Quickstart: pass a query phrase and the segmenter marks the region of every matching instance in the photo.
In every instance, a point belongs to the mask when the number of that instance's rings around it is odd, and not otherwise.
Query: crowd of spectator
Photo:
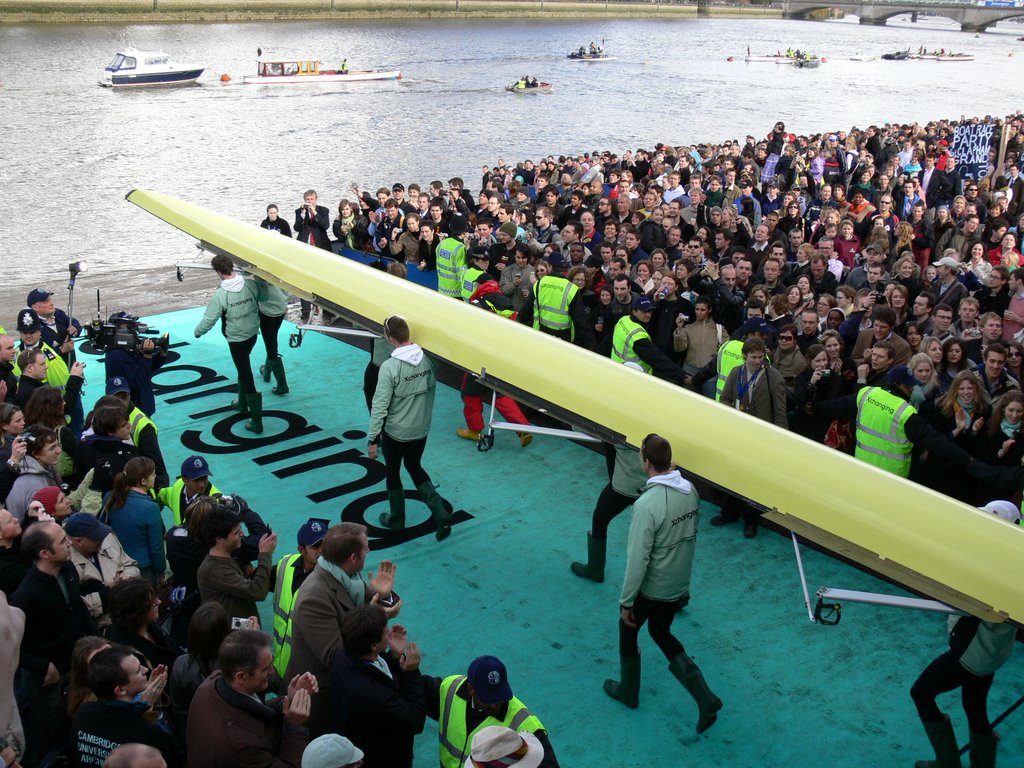
[[[989,465],[1021,466],[1024,413],[1024,273],[1018,242],[1024,230],[1024,184],[1019,167],[1024,140],[1019,117],[1002,124],[1008,151],[981,179],[960,176],[950,149],[957,123],[944,121],[794,137],[778,122],[764,139],[545,158],[483,168],[480,193],[473,196],[462,179],[383,187],[373,196],[353,188],[332,217],[310,189],[295,216],[294,236],[318,248],[369,253],[425,271],[447,268],[442,243],[459,241],[470,258],[473,289],[492,280],[505,312],[530,318],[544,276],[561,274],[573,287],[573,341],[624,362],[614,331],[625,317],[648,335],[636,352],[651,372],[728,402],[743,402],[744,372],[719,377],[720,351],[734,338],[757,338],[748,352],[763,354],[772,385],[768,420],[837,449],[851,451],[850,427],[814,405],[847,397],[863,386],[904,384],[914,407],[937,431]],[[274,562],[278,538],[244,499],[217,490],[206,458],[190,455],[170,478],[152,419],[156,401],[114,374],[91,408],[80,402],[85,369],[75,359],[73,338],[80,327],[39,288],[14,320],[20,340],[0,334],[0,585],[4,626],[25,622],[10,714],[0,713],[2,764],[166,765],[407,765],[425,717],[448,718],[442,699],[470,701],[461,752],[445,754],[445,724],[441,728],[442,765],[462,764],[481,736],[481,750],[499,749],[506,736],[487,730],[520,712],[532,735],[518,746],[534,765],[558,765],[544,729],[512,694],[498,659],[477,658],[466,676],[432,677],[419,673],[419,650],[392,620],[402,608],[388,560],[364,577],[368,546],[362,526],[311,519],[299,528],[296,551]],[[957,498],[981,505],[1002,494],[920,451],[911,477]],[[292,229],[272,204],[262,226],[292,237]],[[275,626],[260,631],[259,604],[273,594]],[[170,508],[173,526],[165,532],[160,508]],[[159,349],[140,353],[150,371]]]

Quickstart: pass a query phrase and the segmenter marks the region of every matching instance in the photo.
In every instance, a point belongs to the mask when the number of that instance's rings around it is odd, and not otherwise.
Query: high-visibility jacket
[[[633,351],[634,345],[640,339],[650,340],[650,336],[644,327],[631,316],[622,316],[616,324],[613,333],[611,356],[611,360],[620,364],[629,363],[638,364],[649,375],[652,371],[652,367],[637,356]]]
[[[857,402],[856,437],[855,456],[867,463],[903,477],[909,477],[910,472],[912,444],[905,434],[906,420],[917,412],[912,405],[901,398],[879,387],[865,387],[858,392]]]
[[[463,301],[468,302],[479,287],[477,279],[486,272],[475,267],[467,267],[462,274],[462,284],[461,297]]]
[[[184,503],[184,489],[185,481],[180,476],[173,485],[162,488],[156,492],[155,497],[158,503],[170,509],[172,513],[173,526],[178,526],[182,524],[182,515],[185,510]],[[204,495],[212,496],[222,493],[211,482],[208,491]]]
[[[139,437],[142,431],[148,426],[152,426],[154,431],[154,435],[158,434],[158,429],[154,422],[141,410],[134,406],[128,416],[133,442],[139,446]]]
[[[284,677],[290,657],[291,649],[292,627],[291,613],[295,602],[297,591],[292,589],[295,571],[295,562],[302,558],[302,554],[291,554],[281,558],[277,565],[277,576],[274,590],[273,617],[273,663],[280,676]]]
[[[541,730],[546,730],[538,718],[529,711],[521,701],[514,697],[509,701],[504,721],[488,716],[471,732],[467,732],[466,710],[469,702],[456,694],[458,690],[467,680],[466,676],[454,675],[444,679],[440,687],[439,751],[441,768],[462,768],[470,752],[473,735],[483,728],[490,726],[504,726],[518,732],[527,732],[534,733]]]
[[[446,237],[438,246],[436,253],[436,268],[438,275],[438,292],[443,295],[458,299],[462,297],[462,279],[466,266],[466,254],[465,245],[459,240],[453,237]]]
[[[70,377],[70,371],[64,359],[44,341],[39,342],[38,351],[42,352],[47,361],[47,374],[44,381],[48,385],[58,387],[63,390]],[[12,369],[15,376],[21,376],[21,371],[15,362]]]
[[[579,290],[577,286],[565,278],[553,275],[545,275],[534,286],[534,328],[562,332],[572,329],[572,323],[569,312],[569,306]]]
[[[716,401],[721,401],[721,397],[724,390],[725,382],[731,370],[743,364],[744,360],[742,352],[743,341],[736,339],[725,343],[719,349],[717,359],[717,367],[718,373],[716,381]]]

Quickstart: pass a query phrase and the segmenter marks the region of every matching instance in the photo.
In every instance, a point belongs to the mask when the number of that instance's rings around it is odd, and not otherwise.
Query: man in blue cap
[[[299,528],[297,535],[298,553],[287,554],[281,558],[272,570],[271,581],[274,586],[273,645],[274,665],[280,675],[284,677],[290,656],[292,627],[291,616],[296,594],[303,583],[315,568],[322,551],[323,540],[330,526],[329,519],[311,518]]]
[[[461,768],[470,754],[473,735],[488,726],[504,726],[520,732],[530,732],[543,744],[545,757],[539,768],[557,768],[558,764],[546,730],[541,722],[513,693],[509,684],[505,665],[497,657],[485,655],[476,658],[470,664],[466,675],[453,675],[443,678],[423,677],[427,694],[427,716],[438,722],[441,768]]]
[[[633,298],[630,315],[619,319],[611,335],[611,360],[620,364],[632,363],[638,366],[646,373],[681,384],[685,375],[684,370],[663,353],[652,340],[648,328],[653,315],[654,305],[645,294]]]
[[[42,340],[59,353],[67,364],[71,365],[71,354],[74,348],[73,338],[79,334],[81,327],[79,322],[69,318],[64,311],[56,308],[52,299],[53,293],[40,288],[35,288],[27,295],[26,306],[35,311],[41,323]]]
[[[154,422],[131,400],[130,386],[128,380],[122,377],[114,377],[106,381],[106,394],[116,397],[124,403],[126,414],[129,421],[130,434],[134,443],[145,457],[150,458],[156,466],[156,476],[155,487],[162,488],[169,484],[169,476],[158,441],[158,429]]]
[[[162,506],[170,508],[172,512],[173,526],[181,525],[184,513],[192,502],[202,496],[210,496],[221,493],[208,478],[212,475],[206,458],[198,455],[189,456],[182,464],[179,477],[173,485],[161,488],[156,495],[156,499]]]

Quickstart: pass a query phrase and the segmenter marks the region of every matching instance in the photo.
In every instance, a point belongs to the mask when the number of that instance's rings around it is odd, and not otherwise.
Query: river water
[[[135,186],[155,188],[248,221],[259,222],[267,202],[277,201],[288,217],[307,187],[315,187],[332,212],[353,181],[367,187],[461,175],[477,190],[481,164],[564,152],[693,142],[763,134],[781,117],[796,132],[971,114],[1004,114],[1018,109],[1024,44],[1015,40],[1024,27],[1009,23],[977,38],[938,18],[911,25],[907,18],[881,28],[842,22],[707,20],[679,21],[395,21],[355,23],[304,22],[130,26],[17,26],[0,28],[0,114],[5,133],[0,185],[6,200],[4,286],[59,281],[72,257],[90,259],[90,283],[142,268],[153,271],[194,255],[188,239],[122,199]],[[351,68],[399,67],[403,81],[327,86],[242,86],[241,75],[253,70],[257,45],[267,54],[321,57],[332,66],[346,56]],[[99,73],[126,38],[140,48],[160,47],[179,60],[204,62],[210,68],[195,87],[114,91],[96,86]],[[970,63],[849,61],[851,55],[923,46],[972,52],[978,59]],[[755,54],[796,46],[829,58],[818,71],[741,61],[748,45]],[[565,61],[564,52],[602,38],[619,60],[596,64]],[[556,85],[553,94],[517,96],[503,92],[502,85],[528,73]],[[226,72],[235,79],[226,86],[218,78]],[[3,306],[4,318],[17,309]]]

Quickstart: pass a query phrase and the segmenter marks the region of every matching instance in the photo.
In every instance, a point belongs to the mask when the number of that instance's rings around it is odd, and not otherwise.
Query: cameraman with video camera
[[[106,325],[113,325],[116,331],[117,346],[106,346],[105,365],[105,377],[107,381],[117,377],[126,381],[131,400],[146,417],[152,417],[157,406],[151,382],[152,376],[166,363],[169,338],[167,333],[157,339],[140,337],[140,332],[147,331],[148,327],[138,322],[138,318],[125,312],[119,312],[110,316]]]

